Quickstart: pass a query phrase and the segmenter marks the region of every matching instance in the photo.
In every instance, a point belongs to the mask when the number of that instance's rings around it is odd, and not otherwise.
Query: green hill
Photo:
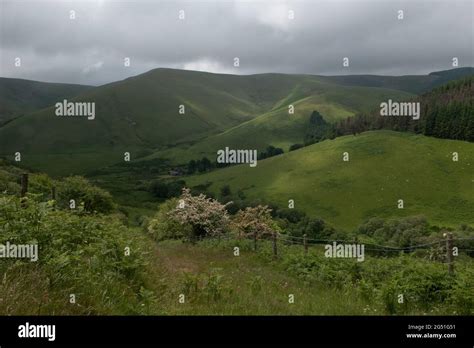
[[[233,192],[241,190],[249,200],[262,199],[280,206],[287,206],[290,199],[295,200],[295,208],[300,209],[312,216],[320,217],[341,228],[352,229],[370,217],[385,217],[424,214],[431,222],[447,225],[474,224],[474,196],[473,178],[474,144],[462,141],[444,140],[417,135],[387,131],[374,131],[355,136],[346,136],[326,141],[295,151],[258,162],[257,167],[251,168],[247,165],[234,166],[184,179],[190,187],[210,183],[209,190],[217,193],[222,186],[228,184]],[[459,162],[452,162],[452,152],[459,152]],[[404,199],[404,209],[397,209],[398,199]],[[350,160],[344,163],[342,155],[348,151]]]
[[[87,90],[69,101],[96,102],[96,118],[92,122],[83,117],[56,117],[52,106],[17,118],[0,127],[0,155],[11,159],[14,152],[21,152],[24,165],[56,175],[87,172],[104,166],[123,162],[124,152],[131,152],[131,159],[164,157],[178,163],[207,154],[212,154],[224,146],[243,146],[262,149],[269,144],[287,149],[292,143],[301,142],[308,117],[312,110],[318,109],[328,121],[335,121],[360,112],[367,112],[386,99],[406,99],[414,95],[394,88],[398,85],[386,82],[383,87],[345,86],[328,77],[305,75],[265,74],[243,76],[168,69],[156,69],[141,75]],[[45,99],[44,105],[50,105],[66,97],[62,95]],[[291,104],[295,106],[295,115],[289,115],[287,107]],[[179,105],[185,105],[185,115],[179,114]],[[14,100],[13,96],[4,95],[10,100]],[[414,79],[414,85],[420,82]]]
[[[368,112],[377,106],[382,101],[391,98],[395,100],[409,99],[412,95],[404,92],[379,88],[341,86],[312,81],[312,95],[296,100],[295,99],[282,101],[276,108],[253,119],[192,144],[180,144],[173,148],[159,151],[144,159],[161,158],[167,158],[176,163],[184,163],[192,159],[197,159],[203,156],[214,158],[218,150],[227,146],[231,148],[264,150],[269,145],[280,147],[287,151],[292,144],[303,142],[305,132],[308,127],[310,114],[314,110],[318,110],[329,123],[346,118],[360,112]],[[291,116],[288,112],[288,106],[291,102],[296,111]]]
[[[15,117],[49,106],[60,100],[73,97],[93,87],[89,86],[71,84],[53,83],[7,78],[0,78],[0,125],[10,120]]]
[[[92,121],[81,118],[55,117],[53,106],[19,118],[0,128],[0,155],[10,156],[17,151],[23,152],[23,164],[55,174],[66,174],[88,170],[104,165],[123,161],[123,152],[127,151],[132,153],[132,159],[142,156],[156,147],[170,146],[180,141],[187,141],[205,137],[246,121],[272,108],[278,101],[288,97],[298,82],[306,77],[277,74],[271,74],[248,76],[224,75],[167,69],[156,69],[144,74],[121,81],[95,88],[70,101],[96,102],[96,118]],[[186,111],[185,115],[178,114],[180,104],[185,105]]]

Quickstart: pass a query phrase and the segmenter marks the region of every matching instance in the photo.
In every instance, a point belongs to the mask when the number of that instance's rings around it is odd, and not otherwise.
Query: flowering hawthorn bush
[[[174,209],[167,214],[169,218],[178,222],[182,225],[191,225],[193,233],[193,238],[197,238],[207,236],[217,236],[226,232],[228,228],[230,219],[226,207],[230,202],[224,205],[214,199],[206,197],[203,193],[198,196],[192,196],[189,188],[183,188],[182,194],[179,199],[178,204],[175,209]]]

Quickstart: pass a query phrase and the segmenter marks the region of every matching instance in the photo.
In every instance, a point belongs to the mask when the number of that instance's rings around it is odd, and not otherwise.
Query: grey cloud
[[[140,0],[115,2],[95,0],[85,1],[26,1],[1,0],[0,76],[73,83],[100,84],[118,80],[159,67],[182,68],[241,74],[272,72],[318,74],[421,74],[436,70],[450,69],[452,57],[458,57],[460,66],[474,66],[473,39],[473,2],[469,0],[431,1],[426,0],[394,1],[214,1],[158,1]],[[350,68],[342,68],[342,57],[350,57]],[[123,57],[131,57],[131,67],[123,67]],[[18,68],[13,65],[15,57],[22,58],[22,66]],[[185,10],[186,20],[178,20],[178,10]],[[240,57],[240,68],[233,67],[233,57]],[[76,10],[76,20],[69,20],[69,10]],[[397,19],[397,10],[403,10],[405,19]],[[288,20],[288,10],[294,11],[294,20]]]

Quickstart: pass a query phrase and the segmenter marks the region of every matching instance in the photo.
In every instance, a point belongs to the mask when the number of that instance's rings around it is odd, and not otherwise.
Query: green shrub
[[[412,312],[435,313],[446,312],[451,306],[457,314],[472,314],[474,310],[474,276],[471,258],[465,257],[456,268],[455,276],[449,277],[445,264],[409,255],[400,255],[395,257],[385,258],[366,257],[364,262],[360,262],[350,259],[339,259],[325,258],[322,252],[318,252],[315,245],[308,255],[304,255],[300,246],[280,249],[281,267],[286,271],[306,281],[323,284],[327,286],[359,292],[365,299],[382,308],[387,314],[403,314]],[[268,258],[270,248],[260,247],[259,252],[263,257]],[[404,301],[399,301],[401,294]]]
[[[137,297],[143,282],[143,270],[146,264],[142,254],[145,250],[116,217],[99,215],[80,215],[64,210],[53,210],[50,202],[41,203],[28,199],[22,208],[19,197],[0,195],[0,243],[4,245],[7,241],[13,244],[38,244],[39,258],[35,264],[41,271],[47,280],[44,290],[62,298],[63,306],[51,308],[56,312],[89,314],[96,313],[133,313],[137,312]],[[32,262],[28,259],[7,260],[0,265],[4,273],[12,272],[15,265],[22,264],[28,267]],[[72,292],[76,295],[78,306],[69,305],[67,299]],[[26,293],[22,295],[26,301],[35,301]],[[48,305],[49,301],[47,297],[39,306]],[[32,305],[30,314],[37,309]],[[14,309],[17,304],[10,304]],[[0,310],[6,309],[0,305]]]
[[[192,237],[192,228],[190,225],[182,224],[175,220],[169,217],[169,213],[173,211],[178,204],[178,199],[174,198],[161,204],[158,211],[153,218],[148,221],[147,230],[155,241],[161,241],[171,239],[182,239],[186,240]]]
[[[470,267],[466,267],[462,269],[457,271],[454,278],[452,278],[453,286],[449,292],[450,297],[450,301],[454,310],[455,314],[466,315],[474,315],[474,271],[471,263]]]
[[[69,203],[71,199],[75,200],[76,206],[83,204],[85,212],[110,213],[115,207],[112,197],[108,192],[100,188],[90,184],[88,180],[80,176],[72,176],[67,178],[66,178],[58,184],[58,200],[61,207],[65,208],[69,208]]]

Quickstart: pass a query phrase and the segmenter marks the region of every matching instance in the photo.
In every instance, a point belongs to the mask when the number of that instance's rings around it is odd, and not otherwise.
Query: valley
[[[58,177],[76,174],[86,175],[94,182],[110,191],[133,216],[149,211],[161,200],[149,192],[150,183],[157,180],[168,182],[180,180],[190,187],[204,188],[207,193],[217,195],[222,186],[227,185],[235,195],[238,191],[248,201],[260,200],[285,207],[289,199],[294,199],[297,208],[312,216],[321,218],[339,228],[350,230],[373,215],[381,217],[423,215],[433,222],[453,226],[460,222],[471,224],[474,194],[469,174],[473,164],[473,144],[468,142],[437,139],[382,130],[328,140],[290,152],[292,146],[303,143],[310,114],[316,109],[328,124],[344,121],[349,117],[378,110],[383,102],[414,100],[415,94],[443,82],[470,74],[472,70],[463,68],[424,76],[388,77],[367,76],[329,77],[301,75],[268,74],[241,76],[159,69],[121,81],[89,89],[70,99],[74,102],[93,102],[96,107],[97,118],[91,122],[55,117],[53,106],[33,112],[11,121],[0,128],[1,155],[7,159],[19,151],[22,166]],[[207,158],[211,166],[218,164],[219,151],[229,148],[262,153],[269,145],[282,150],[284,154],[258,161],[258,166],[236,165],[192,174],[186,167],[189,161]],[[397,209],[397,199],[404,199],[405,209]],[[451,161],[453,151],[459,153],[460,161]],[[130,153],[131,162],[124,162],[124,153]],[[343,161],[343,153],[347,153],[348,161]]]
[[[17,114],[0,127],[0,216],[5,241],[38,241],[40,254],[37,261],[16,265],[12,259],[0,265],[5,276],[0,288],[0,311],[5,314],[150,315],[311,315],[394,314],[435,315],[472,314],[472,266],[474,212],[474,145],[471,141],[472,79],[450,80],[448,76],[460,76],[457,70],[419,77],[331,77],[273,74],[239,76],[159,69],[138,76],[102,86],[88,88],[66,99],[75,105],[94,103],[94,121],[55,115],[54,104]],[[394,115],[389,123],[379,122],[380,104],[387,101],[420,103],[420,120],[399,121]],[[456,257],[454,278],[446,278],[445,234],[451,236],[460,253]],[[23,194],[22,176],[29,171],[29,191]],[[439,80],[452,82],[418,96]],[[69,305],[72,288],[79,305]],[[402,287],[406,303],[396,302]]]

